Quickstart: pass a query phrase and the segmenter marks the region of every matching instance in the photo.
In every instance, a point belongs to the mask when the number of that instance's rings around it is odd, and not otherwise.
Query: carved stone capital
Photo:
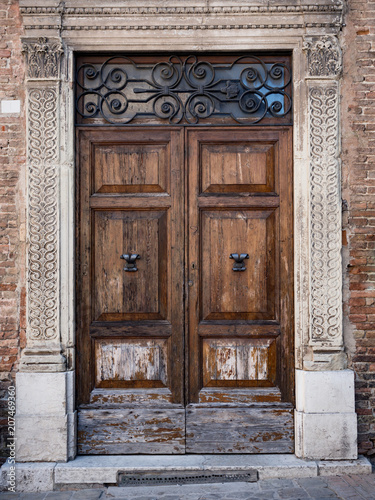
[[[308,62],[308,76],[318,78],[335,78],[340,75],[342,68],[342,56],[341,51],[337,37],[330,35],[318,37],[305,37],[303,49],[306,50]]]
[[[27,75],[28,79],[53,79],[55,80],[60,78],[60,63],[61,57],[64,51],[61,43],[59,39],[50,40],[45,37],[41,37],[36,40],[37,41],[28,39],[23,40],[22,51],[26,57]]]

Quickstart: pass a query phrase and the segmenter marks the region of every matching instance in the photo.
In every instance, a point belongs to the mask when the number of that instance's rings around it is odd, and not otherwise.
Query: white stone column
[[[22,45],[26,60],[27,79],[26,83],[27,99],[27,298],[27,326],[26,330],[27,344],[21,355],[20,369],[16,377],[16,461],[65,461],[74,455],[75,443],[69,431],[75,418],[74,403],[73,372],[67,372],[65,357],[62,352],[60,329],[60,216],[59,190],[60,168],[59,112],[60,106],[60,67],[63,50],[60,40],[43,38],[36,39],[26,39]]]
[[[308,94],[310,184],[310,325],[308,346],[304,348],[303,370],[296,370],[296,453],[299,457],[313,459],[357,459],[357,424],[354,406],[354,372],[346,369],[346,356],[344,350],[342,323],[341,211],[340,140],[339,117],[339,79],[341,71],[341,53],[337,37],[330,35],[306,37],[304,47],[307,57],[307,73],[305,78]]]

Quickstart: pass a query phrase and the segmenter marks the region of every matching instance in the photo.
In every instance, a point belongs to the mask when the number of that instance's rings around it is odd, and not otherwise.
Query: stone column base
[[[17,462],[47,462],[66,461],[75,457],[76,451],[76,413],[74,409],[74,371],[53,373],[18,372],[16,376],[16,458]]]
[[[295,413],[296,455],[301,458],[317,460],[334,460],[357,459],[357,418],[354,403],[354,372],[350,370],[326,371],[315,372],[311,371],[296,370],[296,409]]]

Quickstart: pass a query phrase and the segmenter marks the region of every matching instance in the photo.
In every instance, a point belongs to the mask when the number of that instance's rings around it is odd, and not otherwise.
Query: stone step
[[[370,462],[364,457],[360,457],[356,460],[326,461],[309,461],[296,458],[294,454],[264,455],[251,455],[238,454],[234,455],[149,455],[105,456],[78,456],[75,460],[65,463],[16,463],[16,482],[18,491],[40,491],[57,490],[67,488],[72,489],[117,485],[119,473],[133,475],[137,473],[150,474],[160,473],[197,474],[207,472],[222,474],[232,474],[256,471],[259,480],[275,478],[285,478],[289,479],[346,474],[371,474],[372,468]],[[4,464],[1,470],[2,487],[6,489],[10,468],[10,464]]]

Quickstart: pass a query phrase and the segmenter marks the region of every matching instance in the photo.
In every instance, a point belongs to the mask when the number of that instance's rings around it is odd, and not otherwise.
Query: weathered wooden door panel
[[[188,276],[189,360],[189,385],[186,430],[187,453],[283,453],[293,451],[292,388],[293,384],[290,366],[293,354],[293,309],[292,198],[291,194],[292,176],[290,149],[290,130],[283,128],[255,129],[241,128],[215,129],[187,129],[188,197],[189,220]]]
[[[78,129],[78,168],[77,259],[78,388],[79,454],[169,453],[287,453],[293,451],[293,288],[291,128],[286,127],[233,127],[185,128],[157,127]],[[184,281],[186,294],[185,341],[184,336]],[[184,164],[186,192],[184,196]]]
[[[168,260],[168,244],[169,210],[119,210],[114,211],[98,210],[93,211],[93,263],[95,271],[93,285],[95,290],[93,320],[98,321],[144,320],[168,319],[167,302],[167,288],[165,281],[168,274],[167,266]],[[136,263],[137,272],[126,272],[126,262],[119,257],[124,253],[140,255]]]
[[[185,444],[185,415],[183,395],[183,251],[183,138],[181,129],[104,129],[78,130],[79,196],[77,255],[80,265],[77,282],[80,300],[77,309],[79,352],[78,368],[79,392],[78,432],[80,453],[183,453]]]
[[[244,407],[232,407],[223,404],[219,407],[207,407],[203,405],[187,406],[186,423],[187,430],[186,453],[294,453],[294,436],[293,407],[286,408],[282,405],[268,408],[264,406]]]
[[[81,409],[79,417],[79,450],[81,454],[137,454],[141,453],[148,454],[178,454],[185,453],[185,409],[159,409],[135,406],[131,408],[111,408],[107,410],[99,409]]]
[[[201,213],[202,239],[202,290],[201,320],[238,320],[242,319],[263,320],[276,320],[275,302],[276,282],[278,278],[275,231],[278,217],[277,209],[261,210],[253,208],[247,209],[223,209],[219,206],[218,209],[202,209]],[[236,262],[229,260],[231,254],[244,252],[249,256],[244,261],[245,271],[232,272]]]

